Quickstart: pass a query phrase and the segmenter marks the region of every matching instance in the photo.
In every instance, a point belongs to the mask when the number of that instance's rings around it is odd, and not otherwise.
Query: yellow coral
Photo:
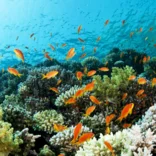
[[[19,144],[21,141],[20,139],[16,137],[17,138],[14,138],[13,133],[13,128],[11,128],[11,124],[10,124],[6,122],[2,121],[2,117],[3,113],[2,108],[0,108],[0,156],[7,156],[11,151],[19,149],[18,148]]]

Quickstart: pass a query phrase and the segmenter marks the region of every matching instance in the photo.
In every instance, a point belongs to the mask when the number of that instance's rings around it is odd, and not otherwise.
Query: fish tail
[[[112,153],[112,156],[115,156],[114,150]]]
[[[74,143],[75,145],[75,139],[73,139],[70,143],[73,145]]]
[[[121,122],[123,118],[122,117],[121,115],[116,121],[117,121]]]
[[[46,75],[42,74],[42,79],[45,79],[46,77]]]
[[[20,77],[24,74],[18,74],[18,77]]]

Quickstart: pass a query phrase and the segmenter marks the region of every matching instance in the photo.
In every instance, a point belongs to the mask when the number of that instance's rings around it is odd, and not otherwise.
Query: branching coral
[[[65,100],[69,99],[71,97],[75,94],[77,90],[81,89],[82,88],[76,85],[72,87],[70,89],[64,93],[60,94],[55,101],[55,105],[58,106],[63,106],[65,102]]]
[[[144,65],[144,70],[145,72],[144,71],[145,76],[147,76],[152,79],[152,78],[156,77],[156,57],[152,57],[154,58],[150,58],[152,59]]]
[[[152,106],[151,106],[142,118],[143,119],[141,119],[137,122],[138,126],[139,124],[140,126],[143,132],[144,130],[144,132],[147,131],[149,128],[153,131],[156,136],[156,104]]]
[[[57,135],[52,136],[50,140],[50,144],[55,147],[59,146],[64,151],[69,152],[73,151],[73,152],[78,148],[76,147],[70,143],[73,137],[74,128],[76,128],[72,126],[67,129],[63,131],[56,134]],[[92,130],[91,130],[87,127],[86,126],[82,126],[82,129],[80,135],[85,132],[92,132]]]
[[[44,145],[44,146],[41,150],[39,154],[39,156],[55,156],[55,153],[51,150],[50,149],[48,145]]]
[[[15,151],[17,151],[19,147],[19,144],[23,143],[22,142],[22,140],[18,137],[14,136],[13,132],[13,128],[12,128],[10,123],[2,121],[1,119],[0,121],[0,155],[3,156],[7,156],[10,152]],[[0,112],[2,115],[2,110],[0,107]]]
[[[54,123],[63,124],[64,122],[64,120],[62,114],[58,114],[55,110],[46,110],[44,111],[39,112],[35,114],[34,114],[33,118],[35,123],[34,128],[36,130],[44,131],[48,133],[52,133],[53,131],[53,125]]]
[[[77,152],[76,156],[95,156],[99,155],[104,156],[111,156],[112,154],[112,152],[105,146],[104,141],[106,141],[110,143],[111,144],[114,151],[115,155],[120,156],[132,156],[134,152],[135,153],[139,153],[139,152],[141,148],[144,152],[145,146],[151,154],[151,151],[152,153],[154,143],[156,140],[156,136],[154,136],[150,129],[146,132],[145,133],[145,134],[141,132],[141,130],[139,126],[133,126],[132,129],[122,130],[124,131],[119,131],[115,134],[105,135],[105,136],[101,134],[99,139],[93,138],[93,139],[89,141],[84,143],[83,148],[80,147],[80,148]],[[134,136],[135,134],[135,138]]]
[[[104,101],[108,101],[115,104],[119,104],[121,101],[121,90],[125,90],[129,84],[128,79],[129,76],[134,75],[135,72],[132,67],[127,66],[122,69],[123,68],[118,68],[116,67],[112,68],[111,78],[105,75],[103,78],[103,81],[99,75],[95,76],[94,77],[95,87],[94,92],[97,97],[99,97],[100,100],[104,102]]]
[[[25,81],[27,77],[28,71],[30,69],[30,65],[29,65],[25,63],[26,64],[19,64],[18,66],[14,66],[14,68],[16,68],[19,72],[23,74],[20,78],[18,77],[16,77],[12,75],[6,71],[4,73],[0,73],[0,83],[1,81],[0,90],[0,104],[4,99],[6,94],[7,95],[8,95],[16,93],[18,88],[17,89],[17,85],[21,82]]]
[[[85,58],[81,63],[83,67],[87,67],[88,70],[98,69],[96,68],[100,67],[101,63],[100,63],[99,59],[93,56],[92,56]]]
[[[24,104],[21,99],[18,95],[11,94],[10,96],[5,95],[5,99],[1,105],[4,112],[3,119],[5,121],[11,123],[14,129],[17,130],[22,130],[23,128],[32,126],[32,116],[31,112],[27,111],[24,107]]]
[[[151,119],[155,118],[155,106],[152,106],[147,112],[142,121],[139,121],[140,123],[141,124],[137,125],[132,126],[132,128],[121,131],[119,131],[113,135],[113,133],[112,133],[109,135],[104,135],[100,134],[100,138],[98,140],[94,137],[93,139],[89,141],[84,143],[83,147],[78,150],[76,156],[98,156],[96,155],[106,156],[104,155],[110,156],[112,155],[111,151],[104,145],[104,141],[108,141],[111,144],[114,151],[115,155],[120,156],[131,156],[133,155],[138,156],[136,155],[140,156],[148,154],[148,155],[152,155],[152,152],[154,152],[154,146],[156,146],[156,136],[154,133],[149,127],[151,127],[155,126],[155,122],[150,122],[152,123],[150,124],[154,126],[144,126],[145,125],[144,122],[148,122],[152,120]],[[153,116],[147,118],[148,115]],[[150,120],[147,119],[151,118],[150,119]]]
[[[139,74],[143,72],[143,64],[142,60],[144,56],[148,56],[144,53],[136,52],[135,50],[131,49],[125,49],[121,50],[117,48],[113,48],[106,56],[103,61],[105,65],[107,62],[107,65],[110,69],[115,66],[118,67],[122,67],[127,65],[133,67],[134,70]]]
[[[23,140],[24,141],[20,144],[19,149],[18,151],[14,151],[14,153],[15,155],[19,155],[26,156],[30,154],[31,150],[35,145],[36,138],[37,140],[40,136],[41,135],[36,135],[30,134],[28,131],[30,130],[27,128],[23,129],[22,131],[18,131],[15,133],[15,137],[17,137]]]

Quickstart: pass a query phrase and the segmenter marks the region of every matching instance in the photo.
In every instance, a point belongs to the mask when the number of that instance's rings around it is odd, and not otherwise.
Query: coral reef
[[[71,97],[75,94],[77,90],[81,89],[82,88],[76,85],[72,87],[70,89],[64,93],[60,94],[55,101],[55,105],[58,106],[63,106],[65,104],[65,100],[69,99]]]
[[[0,73],[0,82],[2,82],[0,86],[0,103],[3,102],[3,101],[5,97],[5,95],[15,94],[16,93],[18,89],[17,86],[20,82],[24,82],[26,80],[28,73],[29,68],[30,70],[30,65],[26,64],[19,64],[18,66],[14,66],[14,68],[16,68],[19,72],[23,74],[20,78],[18,77],[16,77],[12,75],[6,71],[3,72],[5,73]]]
[[[19,146],[18,152],[16,151],[14,151],[15,155],[19,155],[26,156],[30,154],[32,149],[35,145],[36,138],[37,139],[41,136],[39,135],[35,135],[31,134],[28,132],[29,130],[30,129],[26,128],[21,131],[16,131],[15,136],[16,137],[20,138],[22,140],[22,144],[21,142]]]
[[[53,125],[54,123],[63,124],[64,122],[62,114],[58,114],[55,110],[47,110],[39,112],[35,114],[34,113],[33,119],[35,123],[34,125],[34,129],[37,130],[44,131],[48,133],[52,133],[53,131]]]
[[[103,61],[105,65],[106,63],[107,65],[110,69],[115,66],[118,67],[123,67],[127,65],[132,67],[138,74],[142,73],[144,70],[144,65],[142,61],[143,57],[148,55],[144,54],[146,53],[136,52],[135,50],[131,49],[125,49],[121,50],[117,48],[113,48],[106,56]]]
[[[143,116],[143,120],[138,121],[139,125],[135,125],[128,129],[121,131],[116,132],[115,134],[111,133],[110,135],[104,135],[100,134],[100,138],[98,140],[94,137],[93,139],[89,141],[84,143],[82,147],[77,151],[76,156],[82,155],[85,156],[86,154],[91,156],[102,155],[106,155],[106,154],[111,156],[112,154],[112,152],[104,145],[104,141],[108,141],[112,146],[113,150],[116,155],[122,156],[141,155],[141,154],[146,155],[152,154],[153,151],[154,153],[154,147],[156,144],[156,136],[152,130],[148,127],[152,127],[155,126],[155,122],[149,122],[151,123],[150,126],[145,127],[146,124],[147,126],[147,121],[152,121],[147,119],[151,118],[151,119],[155,118],[155,113],[154,113],[156,105],[156,103],[154,106],[150,107],[145,116]],[[148,116],[150,115],[151,117]],[[135,138],[134,136],[135,134]]]
[[[54,156],[62,153],[67,156],[80,156],[95,156],[99,155],[104,156],[114,155],[119,156],[142,156],[156,154],[156,103],[156,84],[151,79],[156,77],[155,72],[155,58],[147,59],[147,54],[137,52],[131,49],[121,50],[114,47],[106,56],[103,63],[97,58],[93,56],[87,57],[81,62],[75,61],[58,62],[55,58],[51,61],[47,60],[44,62],[34,66],[23,63],[14,67],[24,75],[20,78],[16,77],[5,71],[0,74],[0,81],[2,81],[0,88],[0,156]],[[81,144],[72,144],[71,141],[76,132],[74,132],[75,126],[81,122],[83,126],[79,135],[80,136],[86,132],[94,132],[94,139],[88,140]],[[42,79],[42,75],[53,70],[57,70],[59,74],[55,77],[50,79]],[[54,123],[68,127],[64,130],[54,130]],[[130,103],[135,103],[131,111],[129,107],[125,112],[121,111]],[[91,70],[96,70],[95,76],[87,76],[87,72]],[[109,72],[100,71],[99,67],[109,67]],[[78,80],[77,70],[82,72],[82,80]],[[139,77],[145,77],[144,84],[138,82]],[[92,83],[90,91],[85,90],[87,84]],[[112,147],[112,150],[106,146],[105,141],[109,142]],[[69,104],[65,103],[70,99],[74,101]],[[135,78],[132,80],[127,79],[131,76]],[[122,121],[116,120],[122,116]],[[94,96],[94,101],[90,98]],[[90,111],[88,116],[84,116]],[[92,112],[91,107],[95,108]],[[54,91],[49,89],[53,87]],[[145,71],[143,72],[143,66]]]
[[[143,74],[151,79],[155,77],[156,77],[156,57],[152,57],[154,58],[151,58],[151,60],[144,64],[144,73]]]
[[[39,156],[55,156],[55,153],[51,150],[50,149],[48,145],[44,145],[44,146],[41,150],[39,154]]]
[[[94,57],[95,56],[92,56],[85,58],[81,63],[83,67],[87,67],[88,71],[90,70],[97,69],[102,65],[98,58]]]
[[[108,102],[116,104],[120,104],[121,100],[121,91],[126,89],[129,83],[128,79],[129,77],[130,76],[135,74],[135,72],[132,67],[127,66],[122,69],[122,68],[113,67],[112,69],[111,78],[109,78],[106,74],[103,78],[103,81],[99,75],[94,76],[94,78],[93,79],[95,83],[94,94],[99,97],[100,100],[104,102],[104,101],[108,101]]]
[[[14,136],[13,128],[12,128],[10,123],[6,122],[4,122],[4,121],[0,119],[0,155],[3,156],[7,156],[10,152],[15,151],[17,151],[19,147],[19,143],[20,145],[22,141],[19,137]],[[1,115],[0,115],[2,118],[2,110],[0,107],[0,111]]]
[[[67,129],[61,132],[59,132],[55,135],[50,138],[50,143],[51,145],[56,147],[58,146],[60,147],[62,151],[67,152],[73,152],[78,148],[74,146],[70,143],[73,137],[74,128],[76,128],[72,126]],[[82,129],[80,135],[85,132],[92,132],[92,130],[91,130],[87,127],[86,126],[82,126]]]

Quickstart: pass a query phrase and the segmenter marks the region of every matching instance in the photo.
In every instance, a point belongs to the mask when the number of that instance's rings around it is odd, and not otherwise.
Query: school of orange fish
[[[81,132],[82,127],[82,123],[78,123],[75,127],[73,135],[73,139],[71,140],[71,144],[74,144],[78,146],[86,141],[90,139],[95,135],[91,132],[85,133],[80,136],[79,136]],[[77,99],[85,94],[85,92],[89,92],[93,91],[94,87],[94,81],[91,81],[93,82],[87,84],[84,88],[78,90],[75,94],[75,95],[64,101],[66,105],[74,105],[77,101]],[[85,66],[84,72],[78,71],[76,72],[76,76],[78,80],[82,82],[83,81],[83,77],[91,77],[96,74],[97,71],[108,72],[109,70],[110,69],[106,66],[108,65],[106,63],[105,66],[101,67],[96,70],[92,70],[88,71],[88,70]],[[130,103],[125,105],[121,111],[120,116],[115,120],[120,122],[124,119],[128,117],[127,116],[132,114],[134,103]],[[89,97],[90,99],[95,105],[89,107],[84,114],[86,117],[90,115],[96,109],[97,105],[101,105],[102,101],[99,101],[97,97],[90,95]],[[114,120],[116,116],[115,114],[111,114],[107,116],[106,116],[105,120],[106,124],[106,128],[105,132],[106,134],[110,134],[110,128],[109,126],[112,120]],[[54,71],[50,71],[44,75],[42,75],[42,79],[49,79],[53,78],[60,73],[56,70],[52,70]],[[75,48],[71,48],[67,53],[65,60],[68,60],[74,57],[76,53]],[[15,53],[17,58],[21,59],[23,63],[25,60],[24,55],[22,51],[18,49],[14,49],[14,53]],[[64,125],[54,124],[53,127],[56,133],[64,130],[68,128],[68,127]],[[23,73],[19,73],[15,68],[8,67],[8,71],[9,73],[14,75],[15,76],[21,77]],[[141,77],[137,79],[137,83],[141,85],[147,84],[147,80],[143,77]],[[107,148],[112,152],[112,155],[114,155],[114,152],[112,147],[110,143],[106,141],[104,143]],[[146,92],[142,89],[136,93],[137,98],[138,97],[145,96],[147,95],[143,93]],[[144,63],[147,63],[150,59],[149,55],[148,57],[144,56],[140,61]],[[53,60],[53,58],[49,56],[49,52],[44,52],[44,57],[51,61]],[[56,87],[52,87],[48,89],[58,94],[59,94],[57,87]],[[128,79],[128,81],[132,81],[136,80],[136,76],[135,75],[131,75]],[[152,87],[156,85],[156,78],[152,78],[151,83]],[[131,126],[131,124],[129,123],[124,123],[122,128],[127,128]],[[77,32],[79,35],[82,29],[82,25],[80,25],[77,30]],[[127,96],[127,92],[122,95],[122,100],[125,100],[128,95]],[[53,45],[49,44],[49,46],[54,52],[56,49]],[[80,56],[80,60],[81,59],[85,57],[88,54],[84,53]],[[106,20],[104,24],[106,26],[108,25],[110,21]],[[85,42],[81,37],[77,39],[81,42]],[[56,85],[57,86],[61,83],[61,79],[59,79]],[[101,39],[100,35],[96,40],[98,43]],[[134,33],[135,32],[130,32],[130,37],[133,37]],[[126,22],[124,19],[122,22],[122,26],[124,26]],[[140,28],[139,30],[138,28],[138,32],[142,32],[144,28]],[[66,45],[68,44],[64,43],[60,46],[63,47],[68,46]],[[153,31],[153,27],[149,27],[149,31]],[[94,47],[93,52],[96,52],[97,48],[98,47]],[[30,38],[34,37],[34,33],[30,35]],[[86,46],[82,46],[82,51],[84,51],[85,47]],[[121,57],[125,54],[121,53],[120,56]],[[63,156],[65,154],[59,154],[59,156]],[[137,57],[133,59],[136,61]],[[149,38],[145,38],[146,41]],[[156,44],[154,44],[154,47],[156,47]],[[17,36],[16,41],[19,37]],[[4,68],[3,71],[4,73]]]

